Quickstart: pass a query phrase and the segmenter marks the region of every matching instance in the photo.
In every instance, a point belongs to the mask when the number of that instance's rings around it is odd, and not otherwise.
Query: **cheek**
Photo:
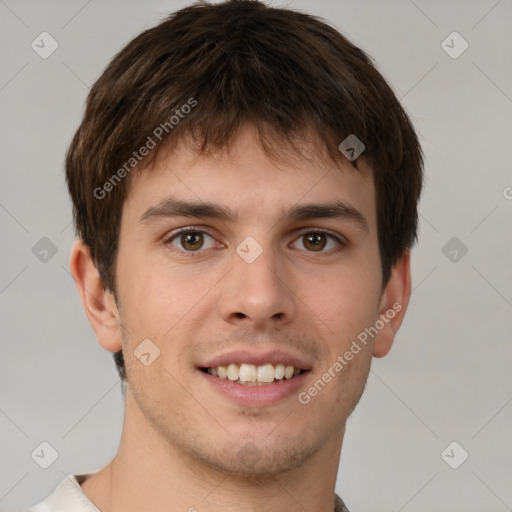
[[[121,305],[125,313],[125,319],[129,319],[131,330],[141,331],[146,330],[145,336],[161,337],[173,327],[200,298],[203,287],[200,275],[193,279],[176,270],[171,268],[163,262],[151,262],[149,258],[139,257],[129,261],[119,262],[118,271],[119,278],[118,282],[122,283],[118,293],[123,300]]]
[[[307,295],[306,303],[309,309],[313,311],[319,319],[323,320],[328,328],[329,334],[339,340],[347,341],[350,337],[355,336],[368,325],[372,325],[377,315],[380,298],[380,273],[376,272],[375,267],[352,268],[339,269],[320,281],[313,287],[314,292]]]
[[[367,381],[372,359],[370,347],[364,345],[358,354],[354,355],[350,362],[348,362],[341,372],[337,384],[335,404],[343,410],[342,417],[347,418],[353,411],[360,399],[362,395]]]
[[[160,351],[155,368],[166,368],[174,374],[180,374],[180,380],[190,365],[190,342],[195,340],[200,325],[207,318],[212,318],[212,309],[216,308],[208,291],[214,288],[219,278],[203,272],[186,272],[182,269],[172,268],[167,261],[144,265],[144,271],[136,272],[127,272],[123,290],[120,290],[120,295],[123,299],[120,310],[123,327],[123,347],[126,354],[125,359],[132,357],[135,372],[139,371],[140,362],[134,357],[133,352],[142,340],[149,339],[157,346]],[[165,386],[172,385],[172,379]]]

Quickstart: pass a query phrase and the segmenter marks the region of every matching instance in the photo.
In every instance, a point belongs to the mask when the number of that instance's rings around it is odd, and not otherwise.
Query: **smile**
[[[249,386],[262,386],[271,384],[284,379],[291,379],[298,376],[305,371],[297,367],[280,363],[275,365],[268,363],[256,366],[257,365],[246,363],[231,363],[229,364],[206,368],[202,368],[202,371],[218,378],[231,381],[238,384]]]

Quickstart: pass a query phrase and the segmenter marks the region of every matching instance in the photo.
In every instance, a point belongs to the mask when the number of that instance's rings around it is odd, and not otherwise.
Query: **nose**
[[[233,267],[224,280],[220,301],[220,312],[224,321],[245,326],[249,325],[255,329],[269,329],[283,326],[293,321],[297,310],[296,297],[293,291],[293,284],[282,260],[269,248],[263,250],[262,254],[255,260],[249,263],[236,253],[233,256]]]

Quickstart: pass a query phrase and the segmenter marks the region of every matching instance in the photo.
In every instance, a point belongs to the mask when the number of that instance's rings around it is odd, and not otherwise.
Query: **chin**
[[[201,463],[225,473],[235,474],[241,477],[259,478],[272,477],[291,471],[306,464],[321,448],[320,442],[315,446],[310,443],[305,443],[304,437],[292,442],[289,438],[285,439],[279,438],[270,443],[267,435],[267,438],[249,440],[245,442],[240,440],[225,446],[209,444],[202,451],[200,446],[189,447],[192,457]],[[214,452],[212,446],[216,447]]]

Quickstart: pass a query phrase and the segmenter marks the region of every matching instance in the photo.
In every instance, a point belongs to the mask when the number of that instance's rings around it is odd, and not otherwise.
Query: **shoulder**
[[[81,489],[80,484],[86,479],[94,473],[84,474],[70,475],[64,479],[50,496],[43,501],[27,510],[27,512],[100,512],[98,508],[90,501]]]

